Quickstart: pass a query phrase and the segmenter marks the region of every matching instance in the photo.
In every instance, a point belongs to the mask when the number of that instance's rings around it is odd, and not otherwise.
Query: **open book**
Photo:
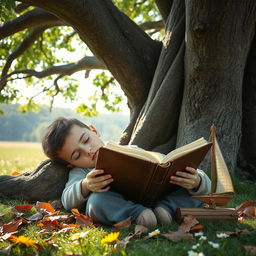
[[[148,151],[142,149],[119,145],[114,143],[108,143],[105,147],[100,148],[96,165],[96,169],[104,169],[106,174],[107,173],[111,174],[114,180],[110,185],[112,190],[121,193],[124,197],[137,203],[141,203],[147,206],[151,205],[163,195],[173,190],[177,189],[177,186],[170,183],[170,177],[180,170],[185,170],[185,167],[189,166],[195,168],[197,168],[210,148],[212,143],[206,141],[203,137],[193,142],[178,148],[165,155],[156,152]]]

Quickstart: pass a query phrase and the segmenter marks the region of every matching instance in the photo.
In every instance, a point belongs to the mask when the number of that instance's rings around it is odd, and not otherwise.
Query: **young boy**
[[[148,227],[153,227],[158,224],[170,224],[172,221],[172,217],[178,207],[202,207],[202,203],[191,197],[191,194],[209,194],[211,181],[203,171],[194,169],[190,167],[186,167],[186,172],[180,171],[174,176],[170,177],[170,182],[180,186],[181,188],[161,198],[152,209],[146,207],[140,204],[136,204],[131,201],[126,200],[122,195],[111,190],[111,183],[114,179],[108,174],[103,175],[105,170],[95,169],[99,148],[104,145],[97,130],[92,126],[87,126],[78,120],[74,119],[59,118],[52,123],[47,129],[42,141],[43,150],[49,158],[63,163],[72,168],[69,174],[69,179],[62,194],[61,200],[65,209],[80,208],[85,207],[85,214],[90,217],[93,221],[107,225],[112,225],[121,221],[131,216],[133,223],[139,224]]]

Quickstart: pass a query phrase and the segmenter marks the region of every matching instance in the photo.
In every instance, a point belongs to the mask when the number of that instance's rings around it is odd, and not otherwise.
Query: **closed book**
[[[111,174],[114,180],[110,185],[112,190],[118,192],[123,195],[126,199],[131,200],[136,203],[140,203],[146,206],[151,206],[162,196],[178,188],[177,186],[170,183],[170,176],[174,175],[178,170],[183,171],[188,166],[192,167],[196,169],[204,158],[206,154],[209,150],[212,144],[211,142],[207,142],[204,138],[201,138],[191,143],[176,149],[165,155],[159,153],[131,147],[119,145],[114,143],[109,143],[105,146],[99,149],[99,152],[96,165],[96,169],[103,169],[106,174]]]

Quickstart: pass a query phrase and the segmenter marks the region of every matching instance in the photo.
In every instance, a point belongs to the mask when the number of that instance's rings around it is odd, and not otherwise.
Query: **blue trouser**
[[[126,200],[121,194],[111,191],[105,192],[95,192],[90,194],[87,201],[86,206],[86,215],[90,217],[94,222],[98,222],[107,225],[112,225],[126,219],[130,216],[132,217],[132,221],[134,222],[141,212],[148,208],[140,204],[136,204],[131,201]],[[182,188],[163,197],[158,201],[156,203],[154,207],[163,207],[174,216],[177,208],[180,207],[187,207],[191,208],[198,207],[203,207],[202,203],[196,199],[192,198],[188,191]]]

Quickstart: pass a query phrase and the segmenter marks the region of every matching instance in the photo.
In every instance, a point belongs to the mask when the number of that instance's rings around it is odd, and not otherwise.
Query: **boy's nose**
[[[85,145],[80,146],[82,147],[82,151],[87,155],[90,155],[92,153],[91,148],[92,147]]]

